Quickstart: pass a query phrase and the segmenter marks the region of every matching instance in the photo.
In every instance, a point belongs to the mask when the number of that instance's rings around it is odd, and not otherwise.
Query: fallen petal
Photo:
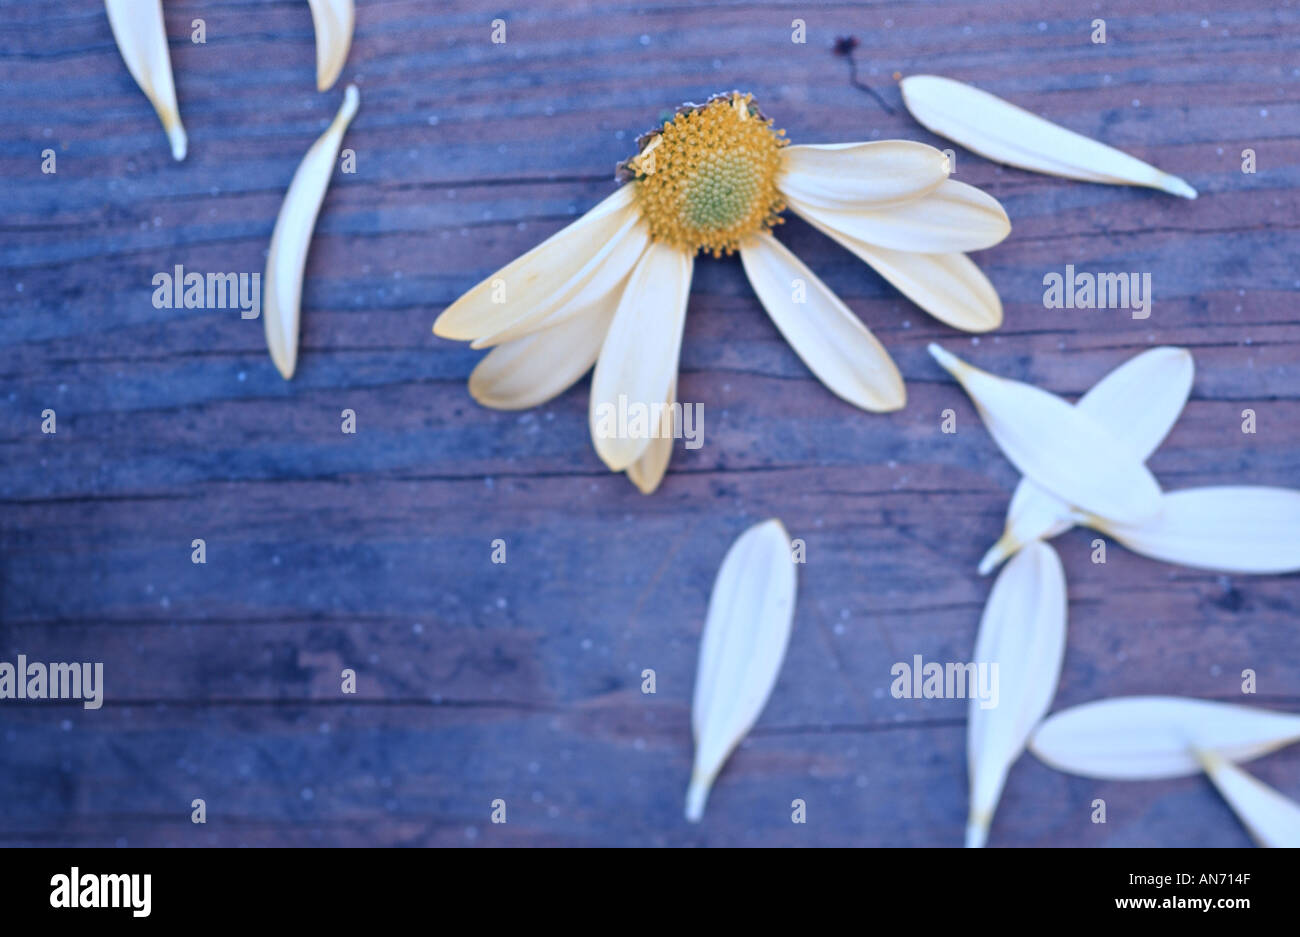
[[[970,788],[970,811],[966,839],[967,846],[983,846],[1009,769],[1023,751],[1028,736],[1048,710],[1055,695],[1065,649],[1067,610],[1065,578],[1058,556],[1050,546],[1039,541],[1020,551],[1006,566],[994,584],[982,615],[973,663],[997,665],[998,698],[992,707],[972,693],[968,709],[967,751]]]
[[[317,68],[317,91],[324,91],[333,86],[345,63],[353,34],[355,15],[354,0],[309,0],[316,38]]]
[[[1238,705],[1178,697],[1144,696],[1112,698],[1085,704],[1056,713],[1043,722],[1030,739],[1029,748],[1047,764],[1063,772],[1095,778],[1122,780],[1159,779],[1192,775],[1202,770],[1193,749],[1216,753],[1236,763],[1251,760],[1300,739],[1300,715]]]
[[[1104,517],[1138,521],[1149,519],[1160,509],[1160,488],[1137,454],[1100,423],[1059,397],[1028,384],[994,376],[964,362],[935,344],[929,345],[930,354],[960,382],[976,406],[985,425],[1007,458],[1024,474],[1063,500]]]
[[[1152,187],[1189,199],[1197,198],[1196,191],[1183,180],[1136,158],[1046,120],[989,93],[957,81],[933,75],[915,75],[901,81],[902,98],[912,115],[928,129],[996,162],[1043,173],[1094,182]]]
[[[702,637],[692,709],[692,727],[696,746],[693,770],[687,793],[685,814],[688,821],[699,822],[713,782],[731,752],[757,720],[775,684],[791,633],[796,591],[796,577],[788,533],[778,519],[772,519],[750,527],[729,549],[715,581]]]
[[[174,160],[183,160],[187,152],[187,137],[179,115],[161,4],[161,0],[105,0],[106,11],[117,46],[133,78],[152,104],[168,136]]]
[[[1164,493],[1159,514],[1140,524],[1123,524],[1098,517],[1085,517],[1080,520],[1111,536],[1135,552],[1170,563],[1230,573],[1273,574],[1300,570],[1300,491],[1264,486],[1213,486]]]
[[[1247,773],[1217,753],[1196,751],[1197,756],[1212,781],[1259,846],[1277,848],[1300,848],[1300,805]]]
[[[286,380],[292,378],[296,368],[299,334],[301,290],[306,260],[318,214],[335,168],[339,148],[344,134],[359,107],[359,93],[355,85],[348,85],[341,107],[331,124],[310,148],[297,169],[284,199],[271,239],[264,286],[266,299],[263,313],[266,338],[273,362]]]

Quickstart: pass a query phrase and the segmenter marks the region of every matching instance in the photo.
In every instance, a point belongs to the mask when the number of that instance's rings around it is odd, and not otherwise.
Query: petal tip
[[[183,161],[187,155],[188,144],[186,131],[181,123],[177,123],[171,127],[167,131],[173,157],[177,161]]]

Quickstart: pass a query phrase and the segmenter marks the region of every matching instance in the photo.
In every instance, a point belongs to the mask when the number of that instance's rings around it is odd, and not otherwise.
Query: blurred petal
[[[1058,770],[1087,777],[1120,780],[1158,779],[1192,775],[1202,770],[1192,749],[1216,753],[1237,763],[1251,760],[1300,739],[1300,715],[1245,706],[1178,697],[1144,696],[1112,698],[1085,704],[1056,713],[1043,722],[1031,737],[1030,747],[1036,756]]]
[[[1158,484],[1129,444],[1121,443],[1106,427],[1064,400],[1034,386],[989,374],[964,362],[933,343],[929,346],[930,354],[961,384],[976,406],[986,427],[1006,457],[1023,473],[1061,499],[1103,517],[1115,518],[1134,523],[1149,519],[1159,511],[1161,493]]]
[[[129,71],[154,108],[168,136],[174,160],[183,160],[187,152],[187,137],[179,115],[161,0],[106,0],[106,11],[117,46]]]
[[[1083,518],[1088,525],[1110,535],[1135,552],[1170,563],[1231,573],[1267,574],[1300,571],[1300,491],[1262,486],[1215,486],[1168,492],[1162,497],[1160,514],[1139,524],[1124,524],[1097,517]]]
[[[1046,120],[993,95],[957,81],[932,75],[916,75],[903,79],[900,85],[905,104],[914,117],[928,129],[992,160],[1033,171],[1088,181],[1153,187],[1186,198],[1195,199],[1197,192],[1186,182],[1136,158]]]
[[[630,408],[649,408],[664,401],[675,381],[694,257],[674,248],[653,241],[631,273],[598,357],[590,394],[590,425],[595,449],[611,471],[622,471],[642,456],[651,437],[608,431],[609,414],[628,412]]]
[[[782,151],[782,174],[777,183],[784,195],[810,206],[831,209],[866,208],[915,199],[934,191],[947,179],[950,170],[948,158],[938,149],[913,141],[889,140],[861,143],[787,146]]]
[[[876,412],[901,409],[906,399],[903,381],[891,358],[869,330],[803,263],[768,233],[754,237],[741,246],[740,254],[745,271],[762,304],[788,342],[813,373],[836,395],[862,409]],[[803,301],[795,301],[796,289]]]
[[[317,72],[317,91],[325,91],[334,84],[345,63],[352,38],[355,18],[354,0],[309,0],[316,38]]]
[[[968,708],[967,750],[970,787],[970,813],[967,830],[967,846],[983,846],[1010,767],[1022,753],[1029,735],[1049,709],[1056,692],[1065,648],[1067,609],[1064,573],[1055,551],[1045,543],[1031,544],[1013,558],[994,583],[981,620],[973,663],[997,665],[998,696],[993,706],[985,709],[986,701],[971,693]]]
[[[1255,840],[1260,846],[1278,848],[1300,848],[1300,805],[1252,776],[1214,752],[1198,752],[1197,755],[1212,781]]]
[[[776,682],[790,636],[796,595],[796,576],[788,535],[779,520],[772,519],[751,527],[735,541],[723,561],[714,584],[702,638],[692,709],[692,725],[696,748],[693,769],[686,800],[686,818],[696,823],[701,819],[712,783],[730,754],[758,718]]]

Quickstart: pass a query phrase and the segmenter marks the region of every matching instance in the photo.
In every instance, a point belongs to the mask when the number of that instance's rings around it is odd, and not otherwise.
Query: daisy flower
[[[673,118],[638,140],[638,152],[618,168],[626,184],[579,219],[473,288],[444,311],[434,324],[435,335],[493,348],[468,379],[470,393],[482,406],[524,410],[564,392],[593,367],[589,421],[595,450],[611,471],[624,472],[645,494],[659,485],[671,455],[679,353],[695,255],[739,255],[760,302],[800,358],[831,392],[861,409],[883,413],[905,405],[904,382],[888,353],[849,308],[771,234],[787,207],[857,255],[914,302],[947,324],[970,331],[986,331],[1001,324],[1002,305],[993,286],[964,252],[990,247],[1005,238],[1011,227],[1001,204],[977,188],[949,179],[949,160],[940,150],[910,140],[792,146],[746,95],[735,92],[681,108]],[[642,426],[608,416],[636,408],[662,416],[659,425]]]

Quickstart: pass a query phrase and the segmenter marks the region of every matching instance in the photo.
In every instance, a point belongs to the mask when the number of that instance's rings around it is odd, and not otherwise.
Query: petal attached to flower
[[[266,338],[272,360],[286,380],[294,375],[298,348],[302,283],[306,260],[318,214],[336,165],[339,148],[344,134],[359,107],[359,93],[355,85],[348,85],[340,109],[331,124],[310,148],[297,169],[288,189],[272,234],[264,283],[265,303],[263,314]]]
[[[978,188],[949,179],[925,196],[891,205],[872,208],[822,208],[791,195],[788,199],[790,208],[801,216],[854,240],[891,250],[932,254],[957,253],[991,247],[1004,239],[1011,230],[1010,221],[999,202]]]
[[[813,373],[836,395],[860,408],[876,412],[895,410],[903,407],[906,397],[903,381],[890,356],[863,323],[794,255],[770,234],[761,234],[742,244],[740,252],[744,269],[758,297],[784,337]]]
[[[1129,155],[1046,120],[989,93],[957,81],[933,75],[917,75],[902,79],[901,88],[904,101],[912,115],[928,129],[992,160],[1029,170],[1093,182],[1147,186],[1193,200],[1197,191],[1182,180]]]
[[[621,237],[633,236],[638,227],[632,186],[625,185],[570,225],[472,288],[441,313],[433,328],[435,334],[448,339],[470,341],[500,333],[530,319],[539,324],[566,301],[573,299],[600,269],[602,261],[612,253]]]
[[[702,637],[692,709],[695,758],[684,811],[687,819],[697,823],[702,817],[710,787],[729,755],[757,720],[777,680],[791,631],[796,595],[796,576],[788,534],[779,520],[771,519],[749,528],[730,548],[716,577]]]
[[[1160,347],[1140,353],[1113,370],[1081,397],[1076,406],[1105,425],[1123,443],[1131,445],[1144,461],[1157,449],[1182,412],[1191,389],[1194,373],[1193,357],[1185,348]],[[1049,539],[1072,527],[1077,518],[1071,506],[1029,479],[1024,477],[1017,487],[1009,505],[1004,535],[980,562],[979,572],[985,574],[1022,545],[1037,539]]]
[[[1215,752],[1234,762],[1247,762],[1300,739],[1300,715],[1252,707],[1177,697],[1145,696],[1110,698],[1077,706],[1057,713],[1045,720],[1031,737],[1029,747],[1042,761],[1058,770],[1088,777],[1119,780],[1159,779],[1192,775],[1202,770],[1193,749]]]
[[[812,206],[827,209],[854,209],[875,207],[919,198],[935,190],[948,178],[950,170],[948,157],[938,149],[913,141],[889,140],[861,143],[789,146],[782,149],[782,174],[778,183],[784,195]]]
[[[106,0],[106,11],[117,46],[133,78],[152,104],[168,136],[174,158],[179,161],[185,158],[187,150],[187,137],[179,115],[163,15],[160,0]]]
[[[694,257],[680,250],[653,241],[631,273],[599,354],[592,381],[590,397],[590,424],[595,450],[612,471],[623,471],[641,457],[650,440],[648,422],[638,429],[633,422],[638,413],[649,415],[650,409],[666,400],[676,377]]]
[[[1217,753],[1197,751],[1197,755],[1210,778],[1256,842],[1262,847],[1285,848],[1300,848],[1300,805],[1241,769]]]
[[[961,384],[976,406],[985,425],[1006,457],[1024,474],[1065,501],[1096,514],[1133,523],[1150,519],[1160,510],[1160,488],[1132,447],[1121,442],[1105,426],[1059,397],[1031,385],[991,375],[964,362],[933,343],[927,350]]]
[[[996,328],[1002,323],[1003,311],[997,292],[975,263],[962,253],[926,254],[890,250],[872,245],[842,233],[810,216],[805,216],[805,220],[855,254],[911,300],[931,315],[954,327],[973,332],[985,332]]]
[[[640,457],[627,468],[626,474],[642,493],[648,495],[653,493],[661,483],[671,458],[674,442],[675,422],[673,414],[673,406],[676,400],[676,381],[674,381],[656,436],[650,440],[645,450]]]
[[[967,740],[970,787],[970,811],[966,840],[967,846],[983,846],[1010,767],[1022,753],[1029,734],[1047,712],[1055,695],[1065,649],[1067,609],[1064,573],[1055,551],[1046,543],[1034,543],[1013,557],[994,584],[982,616],[973,661],[977,667],[987,664],[997,667],[993,681],[997,696],[990,701],[970,694]]]
[[[325,91],[333,85],[344,66],[352,38],[355,18],[354,0],[309,0],[316,38],[317,68],[317,91]]]
[[[1300,571],[1300,491],[1266,486],[1213,486],[1169,492],[1162,497],[1160,514],[1142,523],[1124,524],[1097,517],[1085,517],[1082,521],[1111,536],[1135,552],[1169,563],[1231,573],[1270,574]]]
[[[469,392],[483,406],[507,410],[527,409],[541,404],[564,392],[584,375],[594,364],[613,316],[614,304],[596,306],[567,318],[557,325],[496,346],[476,367],[469,377]]]

